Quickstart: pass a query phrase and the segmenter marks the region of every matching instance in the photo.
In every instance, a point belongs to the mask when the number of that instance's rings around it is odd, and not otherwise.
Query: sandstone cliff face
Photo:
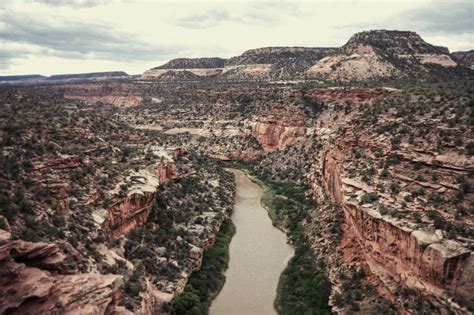
[[[283,107],[278,104],[274,104],[270,113],[259,117],[257,122],[252,126],[252,135],[255,137],[262,147],[264,151],[269,152],[280,149],[301,139],[306,135],[310,133],[312,129],[304,127],[304,117],[299,113],[291,113],[285,112]]]
[[[24,242],[11,240],[8,232],[0,229],[0,313],[19,314],[129,314],[125,309],[116,306],[120,296],[119,287],[121,283],[121,276],[117,275],[85,274],[71,274],[76,272],[66,264],[66,256],[53,244]]]
[[[159,163],[155,168],[154,173],[147,170],[142,170],[138,172],[134,172],[126,178],[125,182],[118,185],[112,194],[116,194],[126,186],[126,196],[118,200],[107,210],[107,214],[105,220],[102,224],[102,229],[108,234],[113,237],[117,237],[145,224],[150,213],[151,213],[155,200],[156,190],[160,184],[162,184],[169,180],[177,177],[176,170],[176,166],[174,162]]]
[[[331,48],[288,47],[264,47],[266,48],[253,49],[246,51],[241,55],[228,59],[222,73],[225,77],[234,79],[253,78],[286,79],[299,76],[318,60],[335,50]]]
[[[382,147],[385,146],[365,137],[356,137],[350,132],[341,135],[336,145],[327,147],[320,154],[320,159],[314,170],[319,169],[321,182],[317,183],[318,175],[311,175],[310,180],[317,197],[322,200],[326,194],[343,212],[345,222],[343,246],[344,258],[347,263],[363,262],[377,279],[374,283],[382,295],[396,303],[400,311],[405,313],[403,302],[395,293],[398,287],[406,288],[418,293],[441,311],[463,314],[467,311],[451,299],[454,298],[468,304],[474,302],[474,266],[472,252],[467,245],[454,240],[446,238],[441,230],[422,229],[415,223],[388,215],[372,204],[365,201],[361,202],[361,197],[365,194],[374,194],[377,189],[352,176],[348,166],[351,162],[350,154],[355,148],[366,150],[373,146]],[[412,161],[428,163],[437,160],[446,171],[452,170],[462,172],[473,166],[473,161],[461,157],[448,159],[441,156],[423,159],[423,154],[408,154],[401,151],[399,155]],[[392,206],[398,204],[390,195],[379,192],[379,202]],[[454,185],[442,184],[430,186],[441,191],[456,189]],[[389,171],[396,178],[411,181],[408,177]],[[398,211],[407,211],[401,207]],[[405,208],[412,209],[411,204]]]
[[[33,176],[33,178],[40,178],[35,180],[37,185],[43,188],[48,192],[49,196],[53,197],[56,202],[55,206],[59,215],[70,216],[69,195],[70,183],[65,178],[68,173],[78,168],[83,166],[83,164],[77,156],[69,155],[62,155],[55,157],[51,157],[50,159],[33,163],[33,170],[37,176]]]
[[[384,282],[394,281],[433,297],[441,299],[438,303],[446,307],[449,303],[445,291],[460,294],[467,299],[473,299],[469,289],[473,289],[472,284],[466,283],[466,279],[473,279],[474,273],[471,250],[454,241],[441,239],[435,234],[411,228],[402,222],[385,218],[376,211],[362,207],[355,203],[345,201],[345,196],[350,190],[345,188],[341,180],[341,167],[338,160],[339,152],[328,152],[324,154],[322,167],[324,188],[332,200],[338,204],[343,210],[347,225],[349,229],[346,233],[346,237],[352,239],[352,246],[360,246],[359,250],[364,253],[364,258],[372,271]]]
[[[75,84],[65,84],[57,87],[58,90],[64,93],[64,98],[69,99],[75,99],[82,100],[93,105],[98,102],[119,107],[128,107],[137,105],[143,100],[142,96],[134,92],[131,84],[127,83],[103,82],[105,83]]]
[[[427,44],[418,34],[411,32],[378,30],[358,33],[352,36],[347,43],[340,48],[338,52],[329,55],[318,61],[306,71],[306,75],[310,77],[323,76],[331,79],[364,81],[385,78],[396,78],[412,76],[421,77],[434,76],[446,73],[442,68],[452,68],[458,65],[450,56],[448,48]],[[434,69],[428,64],[435,64],[442,67]]]

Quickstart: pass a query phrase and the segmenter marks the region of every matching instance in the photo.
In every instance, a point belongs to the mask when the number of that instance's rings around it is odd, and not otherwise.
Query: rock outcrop
[[[84,274],[74,274],[75,270],[67,264],[65,255],[53,244],[24,242],[19,240],[11,240],[11,234],[0,229],[0,313],[17,314],[130,314],[124,309],[117,306],[120,296],[119,287],[121,283],[121,275],[105,275],[88,273]]]
[[[201,76],[207,77],[208,76],[215,76],[221,74],[225,63],[225,59],[214,57],[212,58],[182,58],[174,59],[163,65],[151,69],[144,72],[140,79],[151,79],[158,78],[161,80],[165,79],[164,74],[174,73],[183,79],[183,74],[189,73],[195,75],[195,79]],[[188,75],[188,81],[190,76]]]
[[[233,57],[227,60],[222,73],[224,77],[232,79],[256,78],[279,79],[285,79],[299,77],[307,69],[317,61],[336,49],[330,48],[287,47],[286,47],[268,47],[249,50],[239,56]]]
[[[301,139],[313,130],[304,126],[304,116],[300,113],[292,113],[286,112],[283,106],[278,104],[274,104],[269,114],[260,116],[252,128],[252,135],[255,137],[262,147],[264,151],[270,152],[280,149]]]
[[[141,170],[137,172],[132,172],[123,182],[118,184],[112,194],[119,197],[116,202],[111,205],[102,224],[102,229],[109,235],[113,237],[117,237],[145,224],[149,215],[152,211],[155,200],[156,191],[159,185],[171,179],[176,178],[176,165],[172,162],[168,162],[163,164],[159,164],[154,171],[146,170]],[[124,197],[120,198],[121,195],[125,195]]]
[[[467,51],[463,51],[455,52],[451,53],[451,57],[457,62],[463,65],[472,69],[474,69],[474,50],[471,50]]]
[[[442,68],[454,68],[458,65],[451,57],[447,48],[427,44],[417,33],[398,31],[378,30],[358,33],[352,36],[347,43],[335,53],[329,55],[315,63],[305,74],[309,77],[316,77],[321,76],[335,80],[351,80],[362,81],[386,78],[397,78],[413,76],[420,77],[443,75],[448,73],[455,74]],[[460,70],[458,74],[462,74],[464,70]]]
[[[155,152],[163,157],[163,161],[152,167],[138,171],[134,171],[115,187],[111,194],[115,202],[107,209],[106,213],[103,211],[96,212],[94,217],[97,223],[101,225],[103,230],[109,235],[113,237],[117,237],[145,224],[155,202],[156,191],[158,186],[170,180],[178,177],[176,164],[176,160],[186,152],[179,148],[169,152],[162,150]]]
[[[135,106],[142,102],[143,97],[137,94],[133,89],[132,85],[128,83],[105,82],[103,83],[77,84],[67,84],[58,86],[57,89],[64,94],[64,98],[69,99],[75,99],[82,100],[90,104],[100,103],[120,107],[126,107]]]
[[[474,261],[470,250],[456,241],[443,239],[438,234],[417,229],[402,221],[382,215],[375,209],[370,208],[348,199],[355,189],[369,193],[373,192],[362,184],[354,183],[344,177],[343,157],[345,153],[338,151],[328,151],[323,154],[321,169],[324,189],[330,198],[343,210],[347,228],[345,234],[346,251],[353,251],[351,257],[361,258],[368,264],[370,271],[376,275],[384,285],[390,288],[392,282],[420,293],[440,309],[453,310],[460,307],[450,300],[450,296],[457,296],[474,303],[472,279],[474,279]],[[395,295],[390,298],[396,299]]]

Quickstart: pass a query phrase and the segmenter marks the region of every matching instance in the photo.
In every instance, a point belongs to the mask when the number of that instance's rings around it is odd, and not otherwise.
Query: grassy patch
[[[331,285],[323,273],[318,272],[311,254],[309,246],[306,244],[301,245],[297,245],[295,254],[291,259],[279,280],[278,293],[275,305],[279,314],[331,314],[328,304],[328,299],[331,289]]]
[[[171,314],[192,314],[196,315],[203,314],[208,314],[208,309],[212,300],[218,293],[222,287],[225,281],[224,271],[227,269],[229,260],[229,245],[232,238],[235,233],[235,227],[231,220],[224,221],[218,234],[214,245],[204,253],[202,265],[199,271],[192,274],[183,292],[176,296],[173,301]]]

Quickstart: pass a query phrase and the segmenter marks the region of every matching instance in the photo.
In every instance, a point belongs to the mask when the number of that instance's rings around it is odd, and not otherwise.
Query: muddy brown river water
[[[277,285],[280,275],[286,266],[294,251],[287,241],[285,234],[273,226],[266,210],[261,206],[260,202],[263,192],[261,188],[253,182],[240,170],[231,170],[235,173],[237,188],[237,195],[232,220],[236,227],[236,232],[230,244],[230,258],[229,267],[226,272],[226,281],[222,290],[212,303],[210,309],[210,315],[259,315],[276,314],[273,304],[276,296]]]

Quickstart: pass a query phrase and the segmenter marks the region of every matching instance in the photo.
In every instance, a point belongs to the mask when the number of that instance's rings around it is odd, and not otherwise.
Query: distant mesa
[[[126,73],[122,71],[116,71],[112,72],[96,72],[92,73],[70,74],[64,74],[48,76],[36,75],[38,74],[32,75],[4,76],[0,76],[0,84],[32,84],[72,82],[93,81],[115,79],[130,79],[131,77]]]
[[[202,68],[206,69],[215,68],[223,68],[225,64],[226,59],[215,57],[211,57],[209,58],[180,58],[174,59],[163,65],[154,68],[151,70],[160,69],[198,69]]]
[[[472,77],[474,68],[474,50],[450,53],[448,48],[429,44],[415,32],[390,30],[373,30],[356,33],[340,48],[302,47],[267,47],[247,50],[240,55],[226,59],[217,57],[197,58],[178,58],[148,70],[138,76],[131,76],[122,71],[53,75],[49,77],[38,75],[0,76],[0,84],[34,84],[72,82],[84,82],[108,80],[155,80],[164,82],[194,81],[209,78],[230,81],[282,81],[309,80],[352,81],[399,80],[411,78],[421,79],[434,78],[451,78]]]
[[[48,78],[45,76],[40,75],[36,74],[32,74],[34,75],[22,75],[4,76],[0,76],[0,82],[8,82],[27,81],[35,81],[42,80]]]
[[[73,80],[80,79],[78,80],[87,79],[111,78],[128,78],[129,76],[128,74],[122,71],[115,71],[113,72],[96,72],[92,73],[72,74],[67,74],[53,75],[48,78],[48,80]]]
[[[170,71],[177,72],[185,71],[194,74],[194,75],[207,77],[208,76],[215,76],[221,74],[226,60],[221,58],[212,57],[210,58],[182,58],[174,59],[165,64],[151,69],[144,72],[141,79],[149,79],[158,78],[167,80],[170,78],[168,77],[161,78],[162,75]],[[183,75],[183,78],[187,77],[187,75]]]
[[[230,58],[227,62],[225,67],[223,73],[227,78],[231,78],[242,79],[248,77],[265,77],[271,79],[283,79],[294,78],[302,75],[306,69],[310,67],[316,62],[337,49],[335,48],[320,48],[298,47],[268,47],[245,51],[242,55]]]
[[[238,56],[232,57],[226,60],[221,58],[185,58],[175,59],[161,66],[147,70],[140,79],[153,79],[158,78],[168,71],[187,71],[201,77],[218,77],[223,80],[295,80],[316,79],[350,81],[368,81],[382,79],[393,79],[472,76],[473,58],[473,51],[450,54],[448,48],[429,44],[422,39],[417,33],[408,31],[372,30],[354,34],[345,45],[339,48],[281,47],[268,47],[248,50]]]
[[[323,77],[331,80],[362,81],[391,78],[398,79],[412,77],[422,77],[452,75],[457,75],[454,69],[459,65],[451,58],[448,48],[432,45],[426,42],[416,32],[377,30],[357,33],[350,38],[348,42],[337,51],[320,60],[306,72],[306,77]],[[458,74],[463,74],[461,69]]]
[[[336,50],[336,48],[319,48],[297,47],[267,47],[245,51],[242,55],[233,57],[229,59],[215,58],[181,58],[172,60],[165,64],[145,71],[141,78],[144,79],[151,79],[158,78],[165,73],[171,70],[176,72],[181,71],[187,71],[201,77],[220,76],[225,79],[278,78],[290,78],[300,75],[318,60],[330,53]]]
[[[183,70],[178,70],[172,69],[174,70],[167,70],[156,78],[157,80],[165,82],[173,82],[188,81],[192,81],[201,80],[203,77],[194,73],[191,71],[186,70],[182,69]]]

